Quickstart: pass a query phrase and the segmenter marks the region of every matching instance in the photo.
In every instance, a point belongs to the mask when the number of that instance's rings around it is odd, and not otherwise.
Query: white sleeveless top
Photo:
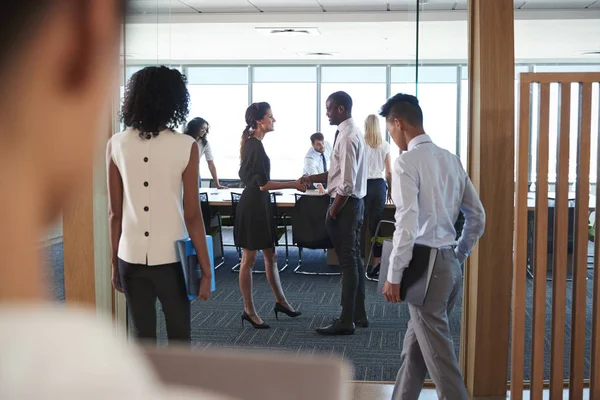
[[[385,159],[387,155],[390,151],[390,146],[388,142],[382,141],[379,147],[373,148],[368,145],[365,146],[366,150],[368,169],[367,179],[385,179]]]
[[[168,130],[161,131],[158,136],[148,139],[142,139],[137,130],[129,129],[113,136],[110,140],[112,147],[112,158],[122,177],[123,188],[122,232],[119,244],[118,257],[127,263],[154,265],[173,263],[178,261],[175,242],[188,236],[183,216],[183,191],[182,174],[189,162],[191,147],[195,142],[192,137]]]

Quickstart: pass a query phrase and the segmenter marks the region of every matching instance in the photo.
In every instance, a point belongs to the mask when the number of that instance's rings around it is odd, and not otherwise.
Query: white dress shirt
[[[308,151],[305,157],[304,162],[303,175],[314,175],[324,173],[325,171],[323,164],[323,158],[324,156],[327,166],[328,171],[330,167],[330,162],[332,150],[331,146],[328,142],[324,142],[324,146],[325,148],[323,153],[318,152],[312,146]]]
[[[206,145],[202,145],[202,140],[198,140],[199,152],[199,158],[200,160],[204,154],[206,161],[213,161],[214,159],[210,145],[210,144],[207,140]]]
[[[327,186],[330,195],[333,199],[338,195],[349,197],[362,198],[366,195],[367,187],[367,167],[364,136],[361,130],[351,117],[338,126],[339,133],[332,152],[331,163],[329,170]]]
[[[460,262],[464,261],[483,232],[485,225],[485,212],[476,191],[464,169],[458,157],[434,144],[428,135],[423,134],[416,137],[410,141],[407,152],[402,153],[395,161],[392,180],[392,198],[396,207],[393,245],[387,279],[390,283],[400,284],[404,270],[409,264],[412,258],[413,247],[415,243],[437,248],[456,245],[456,232],[454,226],[461,210],[464,214],[465,222],[456,252]]]
[[[178,261],[175,242],[188,236],[183,217],[183,189],[182,174],[189,162],[191,147],[196,144],[192,137],[176,132],[165,130],[150,139],[141,139],[137,130],[129,129],[115,135],[110,139],[112,146],[112,158],[120,173],[123,183],[122,231],[117,256],[125,262],[136,264],[159,265],[173,263]]]
[[[367,179],[385,179],[385,160],[390,151],[390,146],[388,142],[382,141],[380,145],[376,149],[366,144],[366,155],[367,159],[368,169]]]

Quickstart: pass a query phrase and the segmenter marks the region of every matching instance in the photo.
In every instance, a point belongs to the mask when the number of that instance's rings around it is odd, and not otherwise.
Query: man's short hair
[[[314,142],[318,140],[319,141],[324,141],[324,135],[318,131],[310,136],[311,143],[314,144]]]
[[[351,113],[352,109],[353,103],[351,96],[347,93],[343,91],[337,91],[339,92],[335,92],[329,96],[329,99],[337,106],[343,106],[345,109],[347,113]]]
[[[386,103],[381,108],[379,114],[386,119],[391,118],[396,118],[405,120],[414,127],[423,127],[423,114],[417,98],[412,95],[401,93],[399,93],[388,99]]]

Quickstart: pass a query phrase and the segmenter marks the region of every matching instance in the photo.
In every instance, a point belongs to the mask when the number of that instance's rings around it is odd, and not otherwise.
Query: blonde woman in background
[[[390,149],[389,143],[382,138],[379,121],[376,115],[371,114],[366,118],[364,130],[365,134],[367,166],[367,193],[364,199],[364,213],[365,223],[368,219],[368,228],[372,237],[374,237],[378,223],[380,222],[385,205],[386,199],[390,199],[391,187],[391,172]],[[379,272],[382,248],[380,244],[375,243],[373,253],[375,259],[375,263],[374,267],[368,266],[367,271],[368,278],[374,278],[378,276]]]

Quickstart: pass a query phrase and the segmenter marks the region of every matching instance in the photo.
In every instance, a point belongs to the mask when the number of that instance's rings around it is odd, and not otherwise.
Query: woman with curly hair
[[[187,123],[184,133],[192,137],[198,143],[200,158],[204,155],[214,182],[217,189],[226,189],[226,186],[222,186],[219,182],[210,144],[207,139],[210,127],[209,123],[204,119],[200,117],[196,117]],[[200,187],[201,178],[199,177],[198,183]]]
[[[186,237],[186,228],[197,252],[202,274],[199,297],[206,300],[210,294],[211,272],[203,222],[198,200],[198,183],[199,149],[192,137],[175,132],[175,128],[184,122],[188,114],[189,95],[185,78],[179,71],[161,66],[144,68],[133,75],[128,83],[122,108],[122,120],[127,129],[111,138],[107,146],[108,184],[113,286],[125,294],[138,338],[156,342],[156,299],[160,300],[165,318],[169,341],[190,342],[190,308],[181,265],[177,256],[175,242]]]

